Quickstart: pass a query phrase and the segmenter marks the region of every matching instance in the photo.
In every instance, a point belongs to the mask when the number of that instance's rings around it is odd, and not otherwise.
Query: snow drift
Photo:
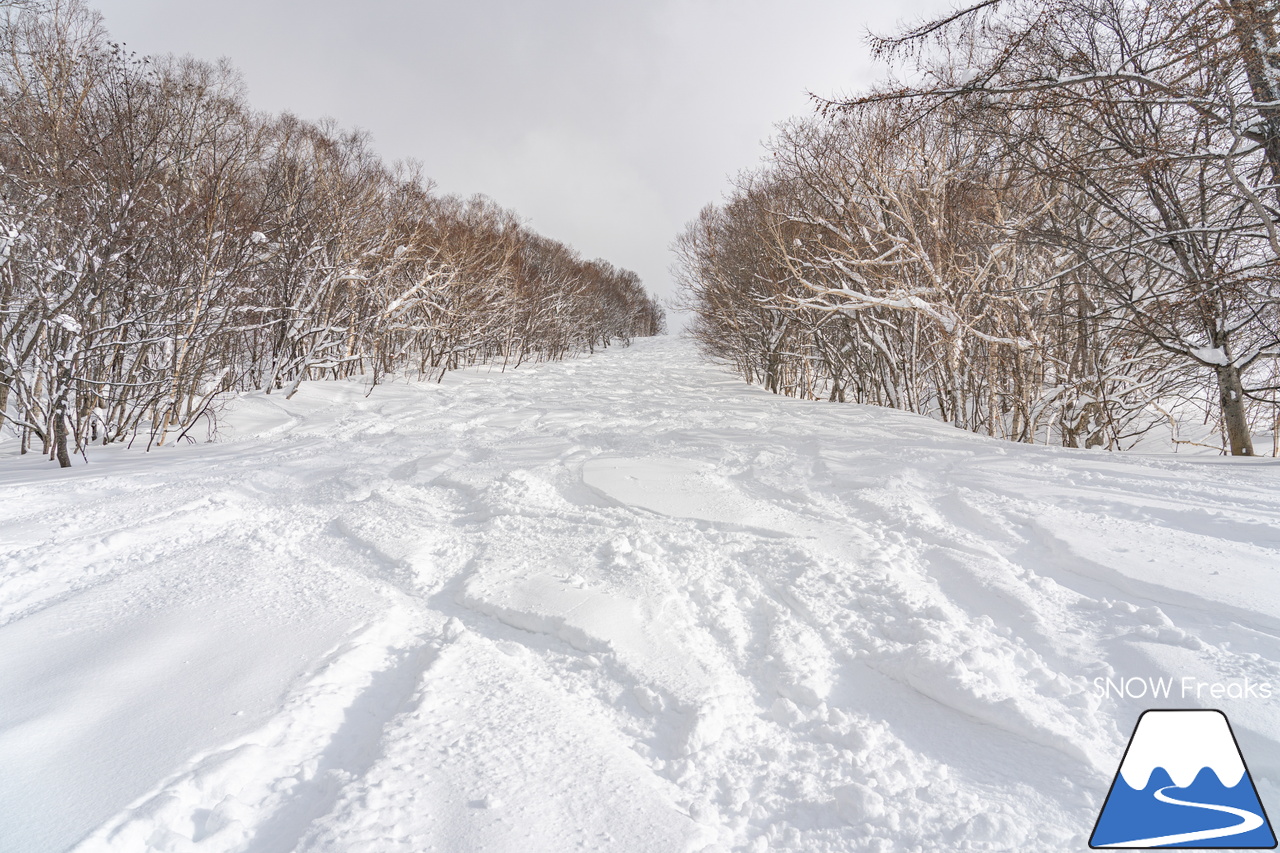
[[[577,361],[507,372],[465,371],[433,385],[313,383],[290,400],[249,394],[235,404],[222,442],[138,453],[110,447],[66,472],[8,450],[0,468],[0,849],[108,851],[725,851],[1067,850],[1084,847],[1135,720],[1150,701],[1103,695],[1092,679],[1137,676],[1280,683],[1280,493],[1271,461],[1075,452],[982,439],[900,411],[779,399],[699,362],[687,341],[652,340]],[[1220,699],[1265,801],[1274,801],[1280,765],[1280,719],[1271,700]],[[1205,705],[1173,696],[1166,707]]]

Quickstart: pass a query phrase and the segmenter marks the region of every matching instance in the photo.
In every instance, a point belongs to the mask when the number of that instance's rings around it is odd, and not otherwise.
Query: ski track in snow
[[[775,398],[699,361],[688,341],[661,338],[561,364],[453,374],[438,384],[309,383],[291,400],[250,394],[233,405],[220,443],[152,450],[99,449],[91,464],[64,471],[0,452],[0,763],[0,851],[463,851],[807,851],[1061,850],[1083,848],[1134,719],[1152,700],[1102,698],[1090,684],[1095,676],[1190,676],[1280,684],[1280,494],[1274,462],[1073,451],[998,443],[900,412]],[[1216,702],[1230,715],[1265,803],[1280,772],[1280,719],[1272,701]]]

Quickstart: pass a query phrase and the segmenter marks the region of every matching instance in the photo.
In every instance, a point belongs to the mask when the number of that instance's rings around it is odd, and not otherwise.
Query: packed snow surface
[[[248,394],[224,413],[220,441],[151,450],[101,448],[67,471],[0,444],[0,850],[321,852],[460,851],[1059,851],[1083,849],[1135,722],[1144,707],[1219,707],[1228,714],[1264,803],[1280,813],[1280,468],[1270,461],[1078,451],[1000,443],[902,412],[780,398],[738,382],[679,339],[659,339],[560,364],[450,374],[442,384],[309,383],[293,398]],[[1174,685],[1170,696],[1135,695],[1158,678]],[[1126,695],[1098,689],[1128,678]]]

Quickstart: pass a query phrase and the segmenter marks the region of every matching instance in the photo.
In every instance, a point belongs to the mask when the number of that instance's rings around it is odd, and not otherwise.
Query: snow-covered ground
[[[1083,849],[1134,722],[1144,707],[1219,707],[1228,714],[1264,803],[1280,813],[1280,467],[1268,460],[1126,455],[1023,446],[983,439],[903,412],[775,398],[699,361],[688,341],[664,338],[562,364],[452,374],[441,384],[306,384],[293,400],[251,394],[230,408],[220,442],[142,452],[107,447],[68,471],[0,449],[0,851],[556,851],[1059,851]],[[1184,677],[1209,688],[1164,699],[1103,696],[1093,678]],[[1211,698],[1212,684],[1240,687],[1245,681],[1274,695]]]

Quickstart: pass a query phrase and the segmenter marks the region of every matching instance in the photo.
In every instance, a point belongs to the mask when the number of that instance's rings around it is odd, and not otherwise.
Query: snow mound
[[[1122,455],[998,443],[902,412],[777,398],[700,362],[689,341],[656,339],[563,364],[451,373],[442,384],[309,383],[293,397],[247,394],[226,412],[221,442],[137,451],[97,447],[90,465],[63,470],[0,446],[0,850],[375,853],[398,850],[852,852],[1065,850],[1083,848],[1135,719],[1148,707],[1216,707],[1229,714],[1265,801],[1280,760],[1280,728],[1270,702],[1243,695],[1110,696],[1097,685],[1132,678],[1280,685],[1280,600],[1268,581],[1280,559],[1280,496],[1270,461]],[[1227,780],[1235,769],[1215,746],[1169,772],[1204,761]],[[1153,773],[1141,750],[1125,773]]]

